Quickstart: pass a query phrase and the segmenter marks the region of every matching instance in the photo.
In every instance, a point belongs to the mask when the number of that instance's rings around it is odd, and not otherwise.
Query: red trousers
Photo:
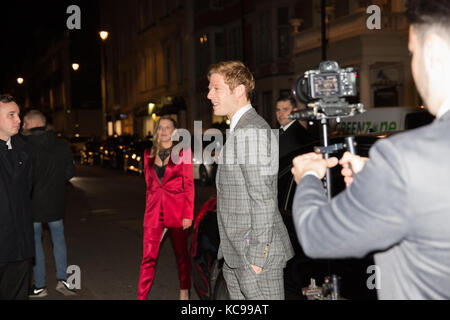
[[[160,220],[157,226],[153,227],[144,227],[143,242],[143,257],[140,272],[140,276],[138,290],[138,300],[147,300],[148,293],[151,287],[155,272],[155,267],[157,259],[162,236],[164,229],[164,222]],[[191,270],[190,259],[188,249],[188,235],[189,229],[185,230],[181,228],[168,228],[168,231],[171,238],[177,260],[180,285],[180,290],[190,289],[191,285]]]

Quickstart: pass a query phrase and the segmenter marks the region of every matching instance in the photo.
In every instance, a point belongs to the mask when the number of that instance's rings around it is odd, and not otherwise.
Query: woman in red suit
[[[177,159],[171,157],[173,146],[172,135],[176,128],[176,122],[168,116],[163,116],[157,121],[153,140],[154,144],[152,150],[146,150],[144,154],[144,167],[146,183],[146,207],[144,219],[143,248],[143,257],[141,266],[138,293],[138,300],[146,300],[155,274],[155,266],[162,236],[166,227],[169,232],[177,259],[180,284],[180,300],[188,300],[189,296],[191,268],[188,250],[188,230],[192,224],[194,207],[194,186],[191,150],[182,150]]]

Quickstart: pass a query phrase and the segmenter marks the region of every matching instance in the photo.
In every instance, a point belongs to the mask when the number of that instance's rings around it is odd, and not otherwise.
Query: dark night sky
[[[69,16],[66,12],[68,6],[72,4],[76,4],[80,6],[82,11],[82,28],[87,26],[83,25],[83,19],[88,12],[83,12],[86,3],[92,4],[99,1],[93,0],[82,0],[34,1],[15,0],[17,1],[2,1],[0,8],[1,15],[0,22],[0,35],[1,39],[0,52],[0,92],[8,89],[11,85],[11,81],[14,83],[18,75],[26,73],[26,62],[30,62],[37,57],[51,44],[53,39],[66,29],[66,21]]]

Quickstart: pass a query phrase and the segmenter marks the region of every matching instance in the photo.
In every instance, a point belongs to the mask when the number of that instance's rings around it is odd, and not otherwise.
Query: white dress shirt
[[[251,104],[248,104],[237,111],[234,115],[231,120],[230,127],[230,131],[232,132],[242,116],[248,111],[253,108]]]
[[[288,128],[297,120],[292,120],[290,123],[284,126],[281,126],[280,129],[282,129],[284,132],[288,130]]]
[[[436,118],[440,118],[441,117],[446,113],[449,111],[450,111],[450,101],[446,101],[440,108],[436,116]]]
[[[8,148],[8,150],[11,150],[12,149],[11,138],[9,138],[7,142],[6,140],[6,144]]]

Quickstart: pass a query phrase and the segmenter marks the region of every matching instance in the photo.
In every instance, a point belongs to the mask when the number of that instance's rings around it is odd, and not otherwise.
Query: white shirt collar
[[[232,132],[242,116],[248,111],[253,108],[251,104],[248,104],[237,111],[234,115],[231,120],[230,127],[230,131]]]
[[[279,127],[284,131],[285,131],[297,120],[292,120],[290,123],[284,126]]]
[[[7,142],[6,140],[6,144],[8,148],[8,150],[11,150],[12,149],[11,138],[9,138]]]
[[[450,111],[450,101],[446,101],[440,108],[436,116],[436,118],[440,118],[441,117],[446,113],[449,111]]]

